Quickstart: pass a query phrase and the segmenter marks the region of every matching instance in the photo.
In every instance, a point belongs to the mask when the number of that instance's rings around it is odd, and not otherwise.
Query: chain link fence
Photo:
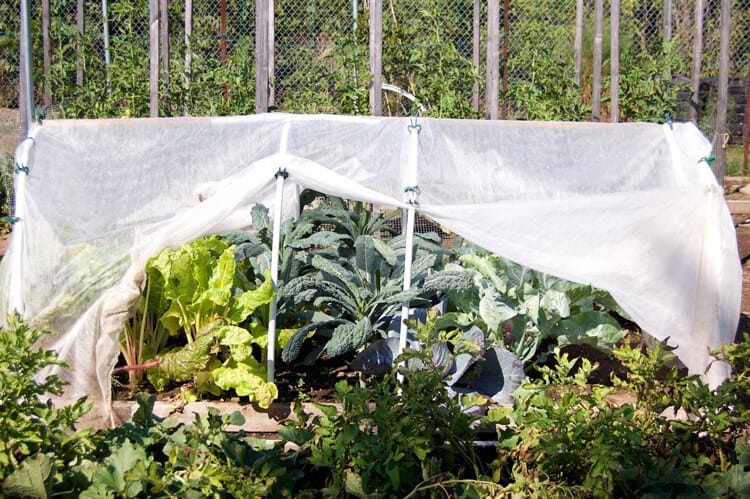
[[[149,0],[110,0],[104,3],[79,0],[49,0],[45,9],[42,0],[30,0],[37,107],[45,114],[65,117],[149,116]],[[447,117],[483,117],[487,45],[487,2],[470,0],[383,0],[383,81],[388,89],[383,94],[383,113],[389,115],[425,114]],[[160,116],[243,114],[255,112],[255,55],[256,9],[255,0],[160,0]],[[274,43],[269,101],[271,108],[293,112],[368,113],[370,0],[274,0],[273,30]],[[586,120],[591,119],[595,0],[582,0],[580,65],[576,71],[577,0],[509,0],[500,4],[500,101],[502,116],[513,119],[557,119]],[[695,0],[633,0],[620,6],[620,119],[661,120],[674,91],[680,93],[676,119],[688,120],[695,23]],[[732,143],[740,139],[744,112],[744,85],[750,64],[750,0],[732,0],[729,124]],[[705,0],[699,125],[709,137],[715,128],[719,44],[720,0]],[[18,106],[18,0],[0,4],[0,108]],[[605,3],[603,23],[602,120],[608,119],[610,20],[610,2]],[[665,28],[665,5],[672,8],[670,29]]]

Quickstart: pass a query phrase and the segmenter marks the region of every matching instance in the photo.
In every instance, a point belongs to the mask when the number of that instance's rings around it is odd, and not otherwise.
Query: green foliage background
[[[46,76],[43,70],[40,0],[31,0],[34,62],[38,100],[45,114],[66,117],[148,116],[149,110],[148,79],[148,0],[113,0],[108,3],[111,67],[105,68],[101,4],[85,1],[85,31],[79,37],[76,26],[76,0],[53,0],[50,4],[51,66]],[[351,0],[276,0],[275,5],[275,52],[272,107],[284,111],[368,114],[369,71],[368,66],[368,2],[358,1],[355,21]],[[483,104],[486,40],[486,2],[481,2],[480,67],[472,65],[473,0],[390,0],[383,3],[383,80],[413,93],[433,116],[460,118],[479,117]],[[255,74],[255,1],[226,0],[226,31],[222,35],[219,2],[199,1],[193,3],[193,31],[189,42],[192,59],[189,87],[185,75],[184,1],[169,1],[169,70],[162,78],[159,108],[160,116],[246,114],[254,112]],[[558,0],[515,0],[510,3],[508,43],[508,86],[503,86],[500,98],[509,118],[581,120],[590,119],[591,67],[593,40],[593,0],[584,1],[584,49],[581,83],[576,85],[573,75],[573,41],[575,29],[575,3]],[[632,0],[622,3],[620,51],[621,71],[621,120],[661,120],[667,110],[678,120],[688,109],[675,106],[680,86],[665,75],[689,75],[692,53],[693,7],[690,1],[673,1],[673,42],[664,46],[662,39],[662,1]],[[17,106],[18,51],[18,0],[11,0],[0,7],[0,106]],[[733,1],[730,71],[733,77],[745,77],[750,59],[750,7],[747,0]],[[718,65],[718,1],[706,6],[702,76],[715,77]],[[414,104],[395,93],[384,92],[384,114],[407,115],[419,113]],[[603,74],[608,75],[609,19],[605,12]],[[710,132],[714,96],[706,96],[704,130]],[[84,74],[82,85],[76,85],[77,51],[80,47]],[[475,84],[480,94],[479,111],[470,104]],[[226,45],[226,60],[221,61],[221,43]],[[603,120],[608,116],[608,102],[604,99]],[[603,96],[608,96],[608,79],[605,75]],[[45,90],[50,100],[42,106]]]

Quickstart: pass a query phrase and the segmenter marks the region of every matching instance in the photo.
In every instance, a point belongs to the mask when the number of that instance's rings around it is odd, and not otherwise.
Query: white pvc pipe
[[[405,252],[403,286],[404,291],[410,290],[411,285],[411,276],[413,257],[413,244],[414,236],[415,214],[414,208],[407,208],[407,214]],[[407,341],[407,333],[408,329],[406,322],[409,316],[409,303],[402,304],[401,315],[401,321],[398,353],[399,355],[405,350]]]
[[[268,329],[267,364],[267,381],[273,382],[275,377],[275,357],[276,335],[277,303],[279,257],[280,249],[280,234],[283,206],[283,197],[284,181],[287,176],[286,170],[280,168],[276,176],[276,187],[274,207],[271,260],[271,266],[270,270],[274,291],[270,309]],[[286,153],[287,149],[290,124],[286,123],[282,129],[280,140],[280,153]]]
[[[25,311],[23,287],[23,263],[25,250],[24,232],[23,228],[18,227],[12,231],[9,252],[12,259],[10,265],[11,269],[9,287],[8,310],[13,310],[23,316]],[[25,185],[27,173],[20,171],[15,176],[15,206],[13,214],[21,223],[26,215],[25,202],[26,202]],[[15,155],[15,163],[19,169],[28,168],[31,149],[33,142],[33,138],[27,138],[18,145]],[[34,126],[32,122],[30,131],[31,136]]]
[[[406,221],[404,271],[403,284],[403,290],[407,292],[411,287],[415,217],[415,208],[413,207],[417,202],[417,187],[418,139],[420,128],[414,121],[409,127],[409,151],[406,180],[407,184],[406,189],[406,200],[412,206],[407,209]],[[401,318],[398,354],[399,355],[405,350],[407,342],[407,336],[408,328],[405,321],[409,319],[409,303],[403,303],[401,311]],[[398,380],[402,382],[402,376],[398,374]]]
[[[270,271],[274,290],[274,294],[271,304],[268,328],[267,365],[267,381],[273,382],[275,375],[275,357],[276,335],[277,295],[280,242],[281,214],[282,210],[284,182],[285,177],[280,171],[276,178],[276,188],[274,208],[271,261],[271,267]]]

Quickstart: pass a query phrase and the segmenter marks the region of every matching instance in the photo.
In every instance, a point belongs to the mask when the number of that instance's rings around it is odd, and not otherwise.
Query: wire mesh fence
[[[255,113],[256,43],[256,4],[254,0],[153,0],[159,11],[153,20],[149,0],[109,0],[101,3],[78,0],[30,0],[37,107],[44,113],[67,117],[149,116],[149,59],[153,47],[150,30],[156,19],[160,73],[158,106],[160,116],[238,114]],[[382,49],[383,113],[391,115],[427,114],[448,117],[481,117],[485,106],[488,2],[476,0],[382,0]],[[505,0],[500,3],[500,69],[499,100],[504,118],[591,120],[596,0]],[[294,112],[368,113],[370,0],[274,0],[269,27],[273,33],[269,103],[272,109]],[[676,119],[688,119],[697,1],[704,3],[699,126],[711,135],[715,127],[721,0],[636,0],[619,5],[619,120],[662,120],[666,108],[677,94]],[[732,0],[729,124],[732,137],[738,137],[744,117],[742,79],[747,78],[750,61],[750,0]],[[0,107],[18,106],[18,0],[0,4]],[[602,22],[602,121],[609,118],[611,1],[605,4]]]

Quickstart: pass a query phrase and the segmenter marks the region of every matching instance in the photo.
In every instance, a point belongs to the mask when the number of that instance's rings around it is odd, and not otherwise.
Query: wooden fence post
[[[742,174],[746,176],[748,172],[748,164],[750,152],[750,62],[748,65],[748,74],[747,78],[745,99],[746,103],[743,123],[743,163]]]
[[[185,45],[183,79],[184,77],[185,99],[183,106],[183,114],[187,116],[190,112],[189,105],[189,91],[191,84],[191,77],[192,55],[191,48],[192,26],[192,0],[185,0],[184,23],[184,41]]]
[[[488,0],[488,18],[487,22],[488,28],[486,74],[486,116],[490,119],[498,119],[499,81],[499,53],[500,49],[499,30],[499,0]]]
[[[268,55],[268,106],[270,108],[275,106],[275,4],[274,0],[268,0],[269,4],[268,11],[268,41],[267,45]]]
[[[715,154],[716,158],[714,166],[714,172],[718,181],[720,186],[724,187],[724,179],[726,172],[726,162],[725,135],[727,131],[728,91],[729,65],[729,48],[731,13],[731,0],[722,0],[721,5],[720,43],[718,92],[716,132]]]
[[[509,19],[509,8],[510,10],[509,0],[504,0],[503,17],[502,55],[503,69],[501,90],[504,94],[507,92],[509,81],[509,70],[508,66],[509,54],[509,38],[510,34]],[[504,99],[501,109],[501,115],[502,119],[507,119],[507,101]]]
[[[581,82],[581,70],[582,62],[583,40],[583,11],[584,7],[583,0],[576,0],[576,22],[574,48],[574,62],[575,82],[580,90]]]
[[[159,83],[159,19],[159,5],[158,0],[149,0],[149,85],[150,107],[150,117],[159,117],[159,95],[158,91]]]
[[[602,40],[603,18],[603,0],[595,0],[595,30],[594,41],[593,64],[592,99],[592,117],[593,121],[600,121],[601,117],[601,83],[602,61]]]
[[[620,7],[620,0],[611,0],[610,11],[610,107],[610,121],[614,123],[618,122],[619,116],[619,29]]]
[[[76,70],[76,85],[80,88],[83,84],[83,70],[84,66],[83,47],[83,36],[85,32],[85,21],[84,0],[77,0],[76,19],[78,38],[76,46],[77,59]]]
[[[255,99],[255,113],[264,113],[268,111],[268,83],[269,61],[268,56],[269,52],[268,47],[268,27],[269,5],[268,0],[256,0],[256,35],[255,44],[256,76]]]
[[[382,24],[382,0],[370,0],[369,62],[371,75],[372,79],[370,87],[370,110],[373,116],[382,116],[382,51],[383,47]]]
[[[110,40],[108,10],[108,0],[102,0],[102,26],[106,75],[106,81],[107,87],[109,87],[110,81],[110,66],[111,62],[110,51]],[[151,10],[155,8],[157,22],[158,24],[158,8],[150,5],[150,19],[151,17]],[[158,30],[157,35],[156,42],[158,42]],[[157,62],[157,72],[158,70],[158,60]]]
[[[162,78],[166,88],[169,84],[169,37],[168,14],[168,0],[160,0],[160,49],[162,72]]]
[[[481,37],[480,33],[481,19],[481,0],[473,0],[473,9],[472,30],[473,34],[472,39],[472,45],[473,49],[472,56],[472,60],[477,76],[479,75],[480,65],[480,43]],[[479,81],[474,82],[472,94],[472,106],[475,112],[479,113]]]
[[[697,124],[699,115],[699,101],[701,65],[703,45],[703,0],[695,0],[695,9],[694,20],[695,30],[694,35],[693,54],[691,84],[691,94],[689,114],[692,122]]]
[[[50,4],[49,0],[42,0],[41,4],[42,12],[42,28],[43,50],[43,69],[44,81],[42,95],[44,105],[48,107],[51,103],[51,92],[49,80],[51,63],[50,20]]]

